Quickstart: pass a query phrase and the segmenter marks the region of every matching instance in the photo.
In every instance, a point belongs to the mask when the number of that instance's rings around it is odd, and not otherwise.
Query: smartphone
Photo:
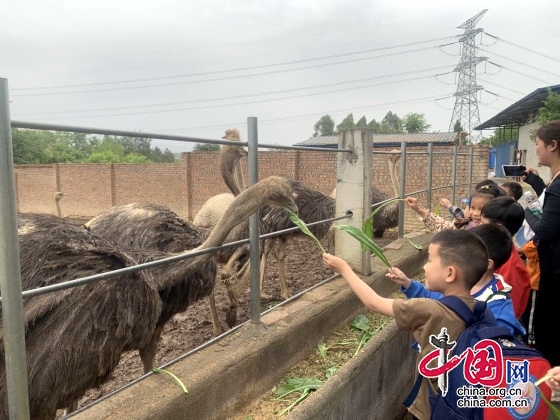
[[[504,176],[509,177],[521,177],[524,171],[525,172],[526,171],[526,167],[522,165],[502,165],[502,168]]]

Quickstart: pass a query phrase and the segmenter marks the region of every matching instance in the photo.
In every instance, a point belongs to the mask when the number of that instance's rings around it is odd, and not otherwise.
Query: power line
[[[373,77],[333,83],[281,90],[242,95],[204,99],[184,101],[180,101],[152,104],[136,105],[116,107],[79,110],[73,110],[55,111],[25,114],[19,117],[65,114],[74,114],[94,112],[102,112],[120,110],[148,108],[189,104],[196,103],[238,99],[261,96],[295,92],[343,85],[347,84],[396,77],[437,70],[449,69],[448,65],[432,68],[392,74]],[[425,76],[426,77],[436,77],[447,74],[452,73],[450,70],[449,72]],[[358,88],[364,88],[362,86]]]
[[[449,39],[454,37],[442,37],[423,41],[411,42],[410,43],[353,52],[349,53],[335,54],[319,57],[288,61],[276,63],[230,69],[185,74],[170,76],[152,77],[140,79],[114,81],[108,82],[85,83],[70,85],[47,86],[41,87],[18,88],[9,89],[15,91],[24,91],[41,89],[44,90],[69,88],[93,86],[97,86],[112,85],[126,83],[138,83],[151,82],[161,80],[181,79],[186,77],[205,76],[251,70],[305,63],[322,60],[327,60],[344,57],[404,47]],[[412,52],[421,51],[428,49],[438,48],[441,46],[433,46],[415,50],[403,51],[399,53],[389,54],[386,56],[405,54]],[[350,62],[382,57],[386,55],[379,56],[347,61]],[[39,93],[41,94],[27,95],[22,94],[13,96],[27,96],[46,95],[46,93]],[[335,63],[327,63],[319,66],[346,63],[344,62],[337,62]],[[312,67],[303,67],[296,69],[288,69],[284,71],[299,70]],[[141,86],[146,87],[167,86],[164,84],[159,85]],[[59,92],[59,94],[68,93],[79,93],[77,92]],[[128,89],[136,87],[123,87],[122,89]],[[100,92],[105,90],[97,90],[91,92]],[[184,82],[188,84],[194,82]],[[221,79],[212,79],[212,81],[217,80]],[[118,89],[109,89],[113,91]],[[449,45],[455,44],[451,42]],[[201,80],[204,82],[209,80]]]
[[[491,34],[487,32],[485,32],[485,34],[497,40],[511,45],[524,50],[532,53],[555,61],[560,62],[560,59],[544,54],[541,53],[529,48],[520,45],[503,39],[503,38],[498,37]]]
[[[487,60],[487,62],[493,65],[508,71],[527,77],[546,84],[549,85],[554,84],[550,82],[545,80],[534,77],[525,73],[520,72],[496,63],[489,60]]]
[[[375,109],[393,105],[398,105],[412,103],[420,103],[446,99],[453,97],[452,92],[447,94],[441,95],[436,95],[406,100],[390,102],[379,104],[365,106],[326,111],[319,111],[309,114],[305,114],[296,116],[275,118],[271,119],[259,119],[259,124],[270,124],[281,123],[287,121],[291,121],[305,119],[312,117],[317,117],[318,115],[337,114]],[[184,131],[192,131],[216,128],[222,128],[225,126],[233,126],[246,124],[246,120],[240,122],[228,123],[213,125],[178,128],[171,129],[155,130],[159,132]]]
[[[484,83],[496,86],[497,87],[516,93],[523,96],[526,96],[526,94],[513,89],[507,87],[502,85],[498,84],[479,78],[478,80]]]
[[[70,119],[78,119],[121,116],[145,114],[152,114],[165,112],[167,113],[171,112],[188,111],[206,109],[212,109],[220,107],[225,107],[247,105],[272,102],[284,100],[295,99],[305,97],[323,95],[330,95],[334,93],[343,92],[373,87],[418,80],[430,78],[434,77],[433,75],[424,76],[381,83],[359,86],[354,87],[307,94],[295,95],[285,97],[264,99],[256,101],[237,102],[222,104],[215,104],[202,106],[173,109],[169,109],[146,111],[141,111],[125,113],[117,113],[93,115],[66,117],[61,118],[65,120]],[[52,119],[61,119],[59,118],[47,118],[47,120]]]
[[[491,54],[498,57],[506,60],[511,61],[529,68],[551,75],[555,77],[559,77],[560,79],[560,75],[544,70],[538,67],[532,66],[526,63],[506,57],[491,51],[478,47],[475,47],[480,50]]]

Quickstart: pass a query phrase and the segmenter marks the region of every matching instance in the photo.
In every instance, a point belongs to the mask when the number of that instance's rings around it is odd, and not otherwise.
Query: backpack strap
[[[410,407],[416,398],[419,392],[421,385],[422,381],[424,378],[419,372],[413,387],[403,403],[406,407]]]
[[[474,314],[467,305],[462,300],[455,296],[448,296],[438,300],[461,317],[468,327],[479,321],[485,321],[493,325],[477,330],[476,334],[479,339],[493,339],[500,337],[514,339],[514,337],[506,327],[501,326],[496,323],[496,319],[491,310],[486,307],[486,302],[482,301],[476,301],[474,310]]]
[[[486,302],[476,301],[475,305],[474,312],[459,298],[455,296],[446,296],[438,300],[438,301],[443,304],[454,312],[469,326],[483,319],[489,312],[491,319],[495,320],[493,316],[490,311],[486,311]]]

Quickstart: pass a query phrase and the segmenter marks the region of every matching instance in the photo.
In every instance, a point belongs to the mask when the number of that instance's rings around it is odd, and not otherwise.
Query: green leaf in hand
[[[377,256],[387,267],[391,268],[391,264],[385,256],[381,248],[369,237],[360,229],[356,227],[347,225],[335,225],[334,228],[341,230],[346,232],[359,241],[361,245],[363,250],[368,250]]]
[[[381,208],[382,208],[386,205],[396,201],[405,201],[405,199],[395,198],[393,198],[377,207],[368,218],[364,221],[362,229],[366,235],[370,238],[374,237],[373,236],[373,229],[374,231],[373,220],[374,216],[378,213]]]
[[[307,235],[314,239],[323,254],[326,253],[320,242],[312,233],[308,228],[304,221],[301,220],[292,210],[285,208],[284,209],[288,214],[290,219],[295,225],[299,227],[302,232]]]

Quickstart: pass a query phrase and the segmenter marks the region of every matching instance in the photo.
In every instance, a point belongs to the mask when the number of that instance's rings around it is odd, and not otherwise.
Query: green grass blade
[[[372,238],[373,236],[374,227],[373,224],[373,220],[374,216],[378,213],[378,211],[386,205],[392,203],[396,201],[405,201],[405,199],[395,198],[392,199],[384,203],[375,209],[369,217],[364,222],[362,228],[363,232],[369,237]]]
[[[323,254],[326,253],[320,242],[312,233],[308,228],[304,221],[303,221],[292,211],[290,209],[284,208],[284,209],[288,214],[291,221],[297,226],[298,226],[303,233],[311,237],[315,241],[322,252]]]
[[[438,216],[440,216],[441,211],[441,207],[439,202],[438,202],[434,210],[434,214]]]
[[[152,371],[156,373],[163,373],[168,375],[174,379],[179,385],[183,390],[184,393],[188,393],[188,391],[184,384],[182,382],[177,376],[170,372],[166,370],[158,368],[153,368]]]
[[[328,349],[324,342],[321,339],[318,344],[318,350],[320,355],[323,359],[326,363],[327,361],[327,351]]]
[[[346,225],[334,225],[335,228],[346,232],[349,234],[361,243],[363,249],[367,249],[378,257],[387,267],[392,268],[390,263],[384,254],[382,250],[371,238],[367,237],[365,233],[357,227]]]
[[[543,400],[548,406],[550,410],[557,419],[560,419],[560,410],[545,397],[543,392],[542,392],[538,386],[536,386],[537,391],[539,392]]]
[[[423,246],[413,243],[409,238],[406,238],[411,245],[418,250],[422,250],[423,248]]]

